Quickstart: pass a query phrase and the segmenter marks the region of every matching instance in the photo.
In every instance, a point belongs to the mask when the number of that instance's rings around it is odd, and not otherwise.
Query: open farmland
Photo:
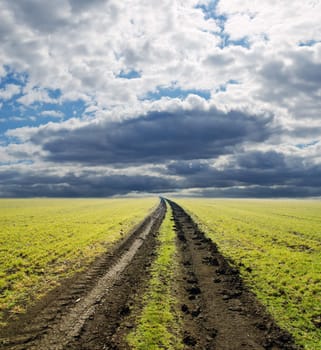
[[[2,321],[10,315],[23,312],[27,304],[34,298],[38,298],[58,284],[61,278],[69,276],[82,269],[92,261],[98,255],[107,250],[113,244],[126,234],[151,211],[158,201],[154,199],[59,199],[20,199],[0,200],[0,308]]]
[[[74,278],[62,284],[44,297],[44,302],[39,301],[24,314],[0,330],[0,343],[3,349],[11,350],[34,349],[70,350],[133,349],[214,349],[227,350],[243,348],[249,350],[295,350],[300,349],[294,343],[292,337],[275,323],[255,297],[244,285],[237,272],[219,252],[216,245],[201,231],[189,215],[176,203],[162,199],[157,207],[125,238],[114,245]]]
[[[321,349],[321,220],[321,205],[320,201],[232,200],[198,199],[182,199],[177,202],[186,209],[199,224],[204,232],[216,243],[223,254],[231,259],[240,270],[242,277],[268,309],[281,326],[289,330],[295,337],[298,343],[304,345],[306,349],[313,350]]]

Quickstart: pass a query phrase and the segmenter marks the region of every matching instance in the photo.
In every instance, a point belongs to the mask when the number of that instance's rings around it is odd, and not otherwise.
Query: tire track
[[[219,350],[264,350],[299,349],[295,345],[291,336],[286,332],[280,329],[251,292],[244,286],[237,270],[231,267],[227,261],[219,252],[215,244],[203,234],[185,211],[174,202],[168,201],[172,208],[177,235],[177,243],[181,268],[180,277],[178,281],[179,285],[182,317],[184,326],[183,333],[183,339],[186,349]]]

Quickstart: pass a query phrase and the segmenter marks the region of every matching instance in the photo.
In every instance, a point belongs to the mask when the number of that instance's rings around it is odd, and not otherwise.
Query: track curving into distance
[[[134,328],[143,304],[143,295],[146,290],[150,276],[150,267],[156,256],[158,230],[165,215],[166,209],[165,200],[161,199],[159,206],[130,234],[109,252],[101,256],[85,271],[78,274],[43,299],[18,320],[0,331],[0,346],[5,350],[21,350],[25,349],[44,350],[102,350],[106,349],[121,350],[130,349],[125,336]],[[204,235],[189,215],[175,202],[167,200],[173,211],[174,228],[177,234],[176,244],[179,267],[174,287],[177,292],[178,306],[177,312],[182,321],[182,341],[185,349],[214,350],[293,350],[299,348],[288,333],[280,329],[251,292],[244,285],[237,270],[222,256],[214,243]]]

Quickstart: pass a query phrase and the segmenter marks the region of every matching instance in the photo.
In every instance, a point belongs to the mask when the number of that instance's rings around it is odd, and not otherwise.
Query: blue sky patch
[[[6,66],[5,68],[6,74],[5,76],[0,77],[0,89],[3,89],[6,85],[11,84],[19,85],[23,86],[27,82],[28,76],[26,73],[21,73],[13,71],[10,67]]]
[[[27,126],[36,127],[50,122],[58,122],[62,120],[66,120],[72,118],[81,118],[84,114],[87,106],[82,100],[68,101],[62,103],[58,103],[58,99],[63,95],[60,89],[45,89],[49,97],[54,101],[51,103],[38,102],[36,101],[29,105],[25,105],[19,102],[19,98],[23,96],[22,92],[16,94],[9,99],[0,99],[0,141],[3,145],[7,143],[7,139],[4,134],[9,130]],[[5,67],[7,75],[0,78],[0,91],[5,89],[11,84],[20,86],[22,90],[28,81],[28,74],[16,72],[9,67]]]
[[[119,78],[130,79],[136,79],[141,77],[141,74],[138,72],[134,70],[132,70],[128,72],[121,71],[117,77]]]
[[[220,43],[219,47],[222,48],[230,46],[241,46],[245,48],[250,49],[250,43],[247,37],[242,38],[238,40],[234,40],[230,39],[230,35],[225,32],[225,24],[227,20],[227,16],[223,15],[219,15],[217,12],[217,5],[220,0],[215,0],[210,2],[207,4],[198,5],[195,7],[201,9],[204,14],[204,19],[214,19],[216,23],[220,28],[220,31],[216,33],[221,39],[221,43]]]
[[[300,149],[304,149],[314,145],[318,143],[320,141],[316,140],[308,143],[306,143],[296,144],[295,146]]]
[[[195,6],[195,8],[201,9],[204,14],[204,18],[206,19],[210,19],[211,18],[217,20],[217,22],[225,22],[227,18],[226,16],[217,14],[217,5],[219,1],[220,0],[214,0],[212,1],[211,1],[206,4],[200,4]]]
[[[298,46],[303,47],[307,46],[310,47],[315,45],[316,44],[321,43],[321,40],[306,40],[308,41],[303,41],[298,44]]]
[[[62,95],[61,90],[59,89],[48,89],[47,92],[48,92],[48,96],[53,99],[57,99],[61,97]]]
[[[81,118],[84,114],[86,107],[85,103],[82,100],[65,102],[61,104],[43,103],[36,102],[30,106],[25,106],[21,104],[14,99],[9,103],[5,103],[0,110],[0,133],[3,134],[8,130],[28,126],[33,127],[48,123],[49,121],[56,122],[76,117],[77,118]]]
[[[231,40],[229,35],[224,32],[223,32],[218,35],[221,37],[221,41],[220,48],[222,48],[230,46],[241,46],[245,48],[250,49],[250,43],[247,37],[244,37],[238,40]]]

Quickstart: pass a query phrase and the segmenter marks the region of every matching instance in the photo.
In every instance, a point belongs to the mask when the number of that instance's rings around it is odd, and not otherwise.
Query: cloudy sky
[[[90,0],[15,0],[0,0],[0,197],[65,196],[111,196],[148,193],[234,197],[300,197],[321,195],[321,0],[211,0]]]

